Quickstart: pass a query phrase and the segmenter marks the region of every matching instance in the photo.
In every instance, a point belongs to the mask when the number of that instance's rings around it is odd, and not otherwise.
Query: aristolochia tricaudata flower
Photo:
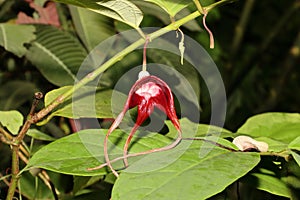
[[[181,130],[180,126],[179,121],[176,114],[173,97],[171,90],[167,84],[162,80],[155,76],[149,76],[151,75],[140,78],[133,86],[130,91],[126,102],[122,111],[115,120],[108,131],[104,143],[104,153],[107,164],[115,175],[118,176],[118,174],[112,167],[111,162],[108,157],[107,146],[108,137],[118,126],[122,120],[125,114],[128,110],[132,108],[137,107],[137,118],[135,124],[132,129],[128,137],[124,146],[124,163],[127,168],[128,165],[127,156],[127,152],[128,146],[134,134],[138,128],[151,114],[156,107],[164,112],[172,122],[178,132],[178,138],[171,144],[165,147],[154,149],[145,152],[137,153],[141,155],[148,153],[167,150],[176,146],[181,140]]]

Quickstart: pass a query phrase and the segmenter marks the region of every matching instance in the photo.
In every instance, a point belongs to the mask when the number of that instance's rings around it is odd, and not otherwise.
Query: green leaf
[[[112,20],[106,17],[81,7],[69,6],[74,24],[77,32],[79,36],[84,43],[87,49],[90,50],[94,49],[98,44],[114,34],[113,25]]]
[[[141,9],[145,16],[146,15],[150,15],[154,16],[160,20],[165,24],[167,25],[171,23],[170,17],[162,8],[155,4],[149,2],[136,0],[138,1],[133,1],[134,5],[135,4]],[[199,23],[194,19],[182,25],[184,27],[192,31],[201,31],[202,29],[200,27]],[[192,14],[191,13],[188,8],[184,8],[176,15],[175,19],[180,19],[190,14]]]
[[[51,199],[53,198],[53,194],[51,190],[47,187],[41,179],[36,176],[36,177],[33,176],[28,172],[24,173],[22,173],[22,175],[20,178],[20,184],[22,195],[23,195],[28,199]]]
[[[25,54],[27,50],[24,45],[24,44],[29,43],[33,40],[35,39],[35,27],[31,25],[20,25],[4,23],[0,23],[0,45],[2,46],[8,51],[13,53],[19,57],[21,57]]]
[[[106,10],[98,9],[91,9],[94,11],[98,13],[102,14],[120,21],[125,23],[135,28],[138,28],[143,18],[143,14],[139,8],[129,1],[125,0],[113,0],[109,1],[100,1],[96,3],[106,8],[104,9]]]
[[[174,17],[177,13],[183,9],[188,6],[189,2],[190,3],[192,2],[189,0],[145,0],[147,1],[156,4],[166,11],[171,17]]]
[[[268,137],[274,140],[288,144],[295,139],[299,135],[300,125],[300,114],[296,113],[263,113],[265,114],[260,114],[252,117],[247,120],[245,124],[240,127],[237,132],[241,134],[245,134],[254,137]]]
[[[109,90],[97,90],[93,87],[89,86],[85,86],[81,88],[81,89],[74,93],[71,99],[69,99],[60,105],[47,117],[46,121],[43,121],[40,125],[45,123],[55,116],[59,116],[76,119],[81,118],[113,118],[112,111],[111,98],[113,92],[119,96],[126,96],[120,92]],[[59,96],[72,88],[72,86],[66,86],[58,89],[53,90],[49,92],[45,95],[45,106],[47,106]]]
[[[27,135],[35,139],[45,141],[53,141],[56,139],[36,129],[29,129],[26,134]]]
[[[77,192],[97,182],[101,179],[103,179],[103,176],[94,176],[90,177],[84,176],[76,176],[72,179],[74,180],[73,183],[73,193],[76,195]]]
[[[293,151],[291,153],[293,157],[299,166],[300,168],[300,155],[297,153]]]
[[[25,81],[11,81],[7,83],[0,86],[0,110],[11,110],[19,108],[22,105],[26,102],[30,102],[31,103],[33,98],[34,92],[36,92],[37,87],[33,84],[29,82]]]
[[[225,138],[227,137],[231,138],[234,136],[231,131],[228,130],[223,128],[211,125],[203,124],[198,124],[193,122],[186,118],[181,118],[180,121],[181,126],[183,133],[184,131],[183,138],[194,137],[203,137],[209,136]],[[171,121],[167,120],[169,121],[166,121],[166,125],[168,126],[169,132],[166,136],[173,138],[177,136],[177,131]]]
[[[78,70],[86,56],[86,51],[78,41],[72,36],[58,29],[51,26],[37,26],[37,39],[33,42],[26,55],[26,56],[40,71],[47,80],[56,85],[60,86],[69,85],[73,85],[76,80],[77,80],[76,75]]]
[[[260,168],[260,172],[252,173],[242,179],[242,182],[249,185],[253,187],[254,186],[259,189],[262,190],[266,191],[273,194],[290,198],[291,196],[291,191],[287,185],[278,177],[276,177],[275,173],[272,171],[266,169]]]
[[[296,139],[291,142],[288,146],[288,148],[300,151],[300,137],[299,135]]]
[[[230,152],[211,145],[209,149],[210,153],[204,157],[199,157],[199,149],[203,144],[196,140],[191,146],[182,153],[182,143],[177,147],[169,151],[156,153],[146,157],[142,162],[136,162],[130,165],[128,169],[121,173],[114,186],[112,193],[112,199],[118,200],[123,199],[158,199],[162,200],[177,199],[206,199],[222,191],[228,186],[238,179],[243,176],[257,165],[260,159],[258,154],[253,153]],[[143,171],[148,166],[162,164],[178,153],[182,155],[172,163],[160,169],[151,171]]]
[[[269,146],[268,151],[273,152],[280,152],[284,151],[288,149],[288,144],[268,137],[256,137],[255,140],[263,142],[266,142],[268,145]]]
[[[10,131],[13,135],[17,135],[20,128],[23,124],[23,116],[19,111],[13,110],[11,111],[0,111],[0,123]]]
[[[69,136],[57,140],[42,148],[33,155],[26,168],[27,169],[34,167],[42,168],[61,173],[82,176],[102,175],[107,174],[107,169],[105,168],[99,170],[89,171],[86,168],[94,167],[104,163],[103,148],[103,142],[107,130],[89,129],[91,130],[83,130]],[[154,137],[150,137],[144,138],[138,143],[135,142],[141,138],[137,137],[133,138],[132,144],[134,143],[130,150],[132,152],[139,152],[163,146],[170,143],[170,140],[161,135],[157,135]],[[119,146],[123,146],[127,135],[120,130],[116,130],[110,135],[110,140],[113,144],[117,144]],[[122,155],[122,148],[114,148],[109,146],[111,158]],[[117,168],[123,167],[122,160],[113,166]]]
[[[139,8],[129,1],[125,0],[110,0],[106,1],[102,0],[88,0],[84,1],[72,0],[55,0],[58,2],[74,5],[82,7],[87,8],[95,12],[106,16],[117,20],[127,24],[135,28],[138,28],[143,18],[143,15]]]

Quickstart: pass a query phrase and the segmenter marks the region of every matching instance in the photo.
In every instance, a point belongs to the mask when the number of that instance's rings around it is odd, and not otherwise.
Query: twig
[[[0,174],[0,181],[2,181],[7,185],[9,185],[9,181],[6,179],[8,178],[12,175],[10,174],[3,176],[1,172]]]
[[[39,176],[49,188],[49,190],[50,188],[52,192],[55,200],[58,200],[58,196],[59,192],[55,187],[51,180],[50,179],[50,178],[45,170],[42,170],[40,174],[39,172]]]
[[[2,134],[1,130],[0,133],[0,141],[3,143],[10,145],[14,144],[13,143],[12,141],[7,139],[4,134]]]
[[[39,92],[37,93],[35,93],[35,98],[32,104],[29,115],[28,119],[27,119],[18,135],[12,139],[12,145],[11,143],[12,149],[12,165],[11,169],[12,173],[12,176],[10,184],[7,195],[6,200],[10,200],[13,199],[15,191],[17,187],[19,178],[19,156],[20,146],[26,133],[30,127],[32,123],[32,121],[30,120],[38,103],[38,102],[42,97],[41,93]]]

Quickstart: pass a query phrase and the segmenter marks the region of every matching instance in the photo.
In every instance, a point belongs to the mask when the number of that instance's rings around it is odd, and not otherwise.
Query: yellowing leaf
[[[23,123],[23,115],[19,112],[15,110],[11,110],[13,111],[0,111],[0,123],[9,130],[12,134],[17,135],[19,130]]]

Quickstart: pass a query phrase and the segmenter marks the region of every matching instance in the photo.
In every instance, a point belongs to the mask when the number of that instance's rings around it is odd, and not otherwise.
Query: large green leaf
[[[36,176],[34,176],[28,172],[24,173],[23,173],[21,177],[19,182],[22,194],[23,195],[28,199],[53,199],[53,194],[51,190],[47,187],[41,179]]]
[[[242,179],[242,182],[249,185],[250,186],[258,188],[258,189],[266,191],[273,194],[290,198],[292,194],[290,188],[286,185],[284,181],[280,180],[280,178],[276,176],[274,172],[266,169],[261,168],[259,172],[252,173],[248,176]]]
[[[292,151],[291,153],[296,162],[299,166],[300,168],[300,155],[297,153]]]
[[[125,0],[92,0],[86,0],[82,1],[74,0],[55,0],[58,2],[74,5],[82,7],[87,8],[93,11],[111,18],[118,20],[131,26],[135,28],[138,28],[143,18],[143,15],[139,8],[129,1]]]
[[[33,167],[38,167],[62,173],[83,176],[89,176],[106,174],[108,169],[104,168],[99,170],[88,171],[87,168],[98,166],[104,162],[103,149],[103,142],[107,130],[89,129],[91,130],[84,130],[66,137],[57,140],[44,147],[34,154],[28,164],[27,169]],[[132,142],[135,143],[129,151],[138,152],[162,146],[164,146],[171,141],[165,137],[157,134],[156,137],[144,138],[136,144],[135,142],[140,139],[137,136]],[[124,145],[127,135],[119,130],[115,130],[110,137],[111,142],[120,146]],[[122,155],[122,148],[114,148],[109,146],[110,152],[111,158]],[[123,166],[122,161],[115,164],[114,167],[119,168]]]
[[[231,152],[211,145],[209,149],[209,153],[204,157],[199,157],[199,150],[203,143],[199,141],[195,141],[189,148],[185,150],[183,154],[171,164],[157,170],[143,172],[143,169],[148,166],[162,164],[175,155],[181,153],[184,142],[177,147],[167,152],[160,152],[147,157],[143,162],[137,162],[130,165],[128,169],[121,173],[114,186],[111,198],[117,200],[122,199],[157,199],[161,200],[176,199],[187,199],[192,200],[201,199],[205,199],[214,195],[222,191],[228,186],[238,179],[243,176],[257,165],[260,159],[258,154],[252,153]]]
[[[35,37],[34,31],[35,33],[35,27],[31,25],[20,25],[4,23],[0,23],[0,45],[4,47],[7,51],[9,51],[13,53],[19,57],[21,57],[25,54],[27,50],[24,45],[24,44],[29,43],[34,40],[36,36]]]
[[[101,42],[107,38],[113,35],[114,33],[112,20],[104,16],[91,11],[84,8],[74,6],[70,6],[70,9],[73,21],[77,32],[79,36],[84,43],[88,50],[92,50],[93,49]]]
[[[75,194],[82,189],[83,189],[97,182],[101,179],[103,179],[104,176],[102,175],[98,175],[100,176],[90,176],[92,177],[86,176],[74,176],[73,181],[73,193]]]
[[[290,143],[288,147],[291,149],[294,149],[300,151],[300,136],[297,137],[297,138]]]
[[[273,152],[280,152],[284,151],[288,149],[288,144],[284,142],[276,140],[277,139],[273,139],[268,137],[255,137],[255,140],[263,142],[266,142],[268,145],[268,151]]]
[[[296,113],[263,113],[265,114],[260,114],[252,117],[247,120],[245,124],[240,127],[237,132],[239,133],[248,135],[254,137],[267,137],[277,141],[282,142],[288,144],[292,141],[299,136],[300,124],[300,114]]]
[[[33,155],[32,159],[30,159],[29,167],[39,167],[63,173],[85,176],[100,174],[105,174],[107,170],[103,169],[98,171],[87,171],[86,168],[96,166],[104,162],[103,153],[103,144],[105,133],[108,131],[103,129],[100,130],[92,129],[90,130],[84,130],[66,137],[57,140],[46,146]],[[135,135],[131,143],[130,152],[139,152],[159,147],[165,146],[173,141],[168,137],[155,133],[150,133],[146,134],[145,131],[141,132],[138,131]],[[112,143],[117,145],[119,148],[109,147],[112,151],[109,153],[112,158],[122,154],[123,146],[127,137],[127,134],[118,129],[111,134],[109,138]],[[196,134],[198,125],[187,120],[188,119],[181,120],[181,123],[184,137],[191,137]],[[190,145],[191,141],[184,139],[182,147],[186,148]],[[176,129],[170,128],[171,135],[175,137]],[[123,166],[121,161],[113,165],[117,168]],[[198,150],[200,147],[201,141],[196,141]],[[220,138],[218,142],[225,144],[225,140]],[[171,127],[171,123],[167,120],[167,124]],[[130,164],[134,161],[131,157]],[[209,143],[209,148],[211,148],[211,144]]]
[[[35,92],[37,87],[33,83],[25,81],[11,81],[0,86],[0,110],[11,110],[19,108],[22,105],[26,102],[30,102],[31,103],[33,99],[34,93]]]
[[[27,135],[35,139],[45,141],[54,141],[55,139],[55,138],[40,131],[36,129],[29,129],[26,134]]]
[[[154,16],[162,21],[166,25],[171,23],[170,16],[160,7],[156,4],[155,4],[145,1],[143,1],[137,0],[132,2],[135,4],[143,11],[144,15],[150,15]],[[199,23],[194,19],[193,19],[183,25],[182,26],[192,31],[201,31],[201,29]],[[186,9],[183,9],[176,15],[175,19],[180,19],[192,13],[188,10],[190,9],[184,8]]]
[[[56,28],[49,26],[37,26],[37,39],[33,42],[26,55],[26,56],[40,71],[47,80],[54,84],[59,86],[68,85],[72,85],[76,80],[76,74],[78,70],[86,56],[86,51],[78,41],[72,36]]]
[[[183,133],[183,138],[187,138],[200,137],[204,138],[205,137],[216,137],[227,138],[225,137],[232,138],[234,136],[231,131],[228,130],[223,128],[211,125],[205,124],[198,124],[193,122],[186,118],[182,118],[181,120],[180,118],[181,127],[184,134]],[[175,128],[171,121],[166,121],[166,124],[169,130],[169,132],[166,136],[173,138],[177,135],[176,129]]]
[[[188,6],[189,2],[190,3],[192,2],[189,0],[145,0],[151,2],[158,5],[159,6],[163,9],[172,17],[173,17],[181,10],[187,6]]]
[[[85,86],[73,94],[72,98],[69,99],[60,105],[48,116],[46,120],[41,123],[41,125],[45,123],[55,116],[59,116],[76,119],[81,118],[113,118],[112,111],[111,99],[113,90],[97,90],[93,87],[89,86]],[[57,89],[53,90],[49,92],[45,95],[45,106],[47,106],[58,97],[64,93],[72,88],[72,86],[67,86]],[[124,95],[116,91],[114,91],[119,97]]]
[[[18,132],[23,123],[23,116],[19,111],[13,110],[11,111],[0,111],[0,122],[2,125],[3,126],[7,128],[11,133],[15,135],[19,133]]]

